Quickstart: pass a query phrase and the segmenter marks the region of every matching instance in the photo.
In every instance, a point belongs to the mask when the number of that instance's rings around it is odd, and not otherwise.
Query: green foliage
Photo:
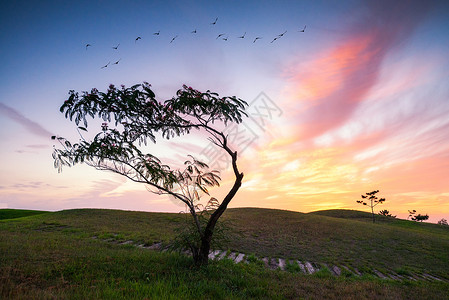
[[[169,244],[169,250],[180,252],[187,250],[193,255],[198,255],[201,243],[201,236],[193,219],[188,217],[186,213],[182,213],[183,221],[179,223],[175,229],[176,235],[173,240]],[[221,222],[217,223],[211,243],[211,249],[223,249],[229,241],[229,236],[231,229],[228,221],[224,220]],[[203,228],[207,225],[209,210],[204,210],[198,215],[198,219],[202,228]]]
[[[328,278],[333,276],[331,271],[326,267],[323,267],[313,274],[315,276],[319,278]]]
[[[286,265],[285,270],[292,273],[298,273],[302,272],[302,271],[298,264],[293,262],[293,263],[288,262]]]
[[[263,266],[264,264],[262,260],[257,257],[254,253],[252,253],[250,254],[245,257],[246,261],[252,264],[259,265],[259,266]]]
[[[163,138],[169,138],[189,133],[193,129],[203,129],[210,133],[214,131],[213,125],[217,122],[227,123],[232,122],[240,123],[245,113],[246,102],[235,97],[220,97],[215,93],[209,91],[202,93],[184,85],[182,89],[177,92],[177,96],[164,102],[157,101],[149,83],[143,83],[127,88],[123,84],[120,89],[111,84],[107,92],[100,92],[96,89],[80,94],[72,90],[60,110],[69,119],[77,124],[83,123],[84,127],[78,127],[82,140],[78,143],[72,143],[63,137],[53,136],[52,138],[60,143],[62,149],[55,148],[53,155],[55,168],[61,171],[63,166],[70,166],[84,162],[101,170],[109,170],[125,176],[132,180],[150,185],[166,192],[173,188],[173,184],[177,182],[177,172],[162,164],[159,158],[149,153],[143,153],[139,146],[149,141],[156,142],[156,132],[160,132]],[[87,131],[89,117],[102,119],[113,124],[113,129],[108,122],[102,124],[102,130],[90,141],[86,140],[80,131]]]

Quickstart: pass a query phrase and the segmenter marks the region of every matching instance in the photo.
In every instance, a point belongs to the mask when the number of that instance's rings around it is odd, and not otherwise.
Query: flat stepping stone
[[[392,274],[388,274],[389,277],[394,280],[400,280],[399,276],[398,278],[397,275]]]
[[[227,253],[226,251],[222,251],[221,253],[216,256],[217,261],[218,260],[222,260],[224,257],[225,259],[225,257]]]
[[[286,263],[285,259],[279,258],[279,262],[278,265],[280,269],[284,271],[286,268]]]
[[[278,259],[274,258],[271,258],[268,263],[268,267],[273,270],[274,270],[278,269],[279,265],[278,263]]]
[[[121,242],[117,243],[120,245],[126,245],[131,244],[134,242],[132,240],[129,240]]]
[[[219,250],[215,250],[211,252],[210,252],[208,256],[209,259],[215,259],[216,257],[220,252]]]
[[[272,270],[276,270],[278,268],[278,264],[276,260],[277,259],[271,258],[273,259],[269,259],[266,257],[264,258],[262,258],[262,260],[265,266],[266,267]]]
[[[233,260],[234,261],[237,255],[237,253],[233,252],[231,252],[227,258]]]
[[[162,243],[154,243],[154,244],[147,247],[147,249],[160,249],[162,247]]]
[[[423,273],[422,276],[424,276],[429,279],[431,280],[442,281],[443,281],[443,280],[439,278],[426,273]]]
[[[340,276],[341,274],[341,269],[336,266],[331,266],[324,263],[322,265],[328,269],[332,274],[332,275],[336,276]]]
[[[234,260],[236,262],[234,263],[238,263],[242,262],[245,256],[245,254],[241,253],[239,253]]]
[[[341,274],[341,269],[337,266],[332,266],[331,270],[336,276],[340,276]]]
[[[299,266],[302,272],[302,273],[307,274],[306,268],[305,268],[304,264],[300,261],[298,259],[297,263]]]
[[[305,265],[304,263],[306,270],[307,268],[308,273],[311,274],[315,273],[316,270],[315,269],[310,262],[305,262]]]
[[[373,272],[380,278],[384,279],[388,279],[388,277],[379,271],[374,269]]]

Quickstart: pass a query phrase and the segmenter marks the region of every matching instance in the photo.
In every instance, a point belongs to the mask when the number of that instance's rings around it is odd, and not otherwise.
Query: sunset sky
[[[59,112],[59,107],[67,97],[69,90],[84,91],[95,87],[102,91],[111,84],[128,86],[145,81],[151,83],[159,100],[170,99],[184,83],[200,90],[212,90],[223,96],[237,96],[252,104],[248,109],[251,117],[238,127],[241,137],[234,140],[232,145],[240,152],[239,165],[245,176],[243,185],[230,207],[266,207],[304,212],[338,208],[367,210],[355,202],[366,192],[379,189],[386,202],[376,207],[376,212],[384,208],[404,219],[410,209],[430,216],[431,223],[449,217],[449,1],[6,1],[0,12],[0,51],[2,59],[0,70],[0,208],[55,210],[90,207],[150,211],[178,212],[184,208],[169,197],[150,194],[143,186],[131,183],[115,174],[100,172],[81,164],[58,173],[53,166],[51,135],[77,138],[76,127]],[[212,159],[218,150],[210,149],[206,135],[199,134],[149,146],[148,150],[169,162],[183,162],[189,153],[222,170],[223,186],[213,191],[217,198],[224,195],[232,180],[232,172]],[[92,122],[91,132],[100,131],[99,125]]]

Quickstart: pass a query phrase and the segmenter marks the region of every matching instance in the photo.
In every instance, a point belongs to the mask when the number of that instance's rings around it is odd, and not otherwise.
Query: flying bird
[[[111,47],[115,50],[117,50],[120,44],[120,42],[117,46],[113,47]]]
[[[171,44],[178,36],[177,34],[175,37],[174,36],[170,42]]]
[[[259,39],[263,38],[261,37],[256,37],[253,42],[254,43]]]
[[[160,35],[160,30],[157,32],[153,33],[153,35]]]
[[[305,32],[306,26],[306,24],[303,29],[298,32]]]
[[[238,37],[239,38],[243,38],[241,39],[245,38],[246,33],[246,31],[243,35]]]
[[[283,33],[278,35],[278,37],[280,37],[284,36],[284,34],[288,31],[283,32]]]
[[[228,39],[228,37],[224,37],[223,39],[222,37],[222,40],[227,41]]]
[[[214,22],[210,23],[211,25],[215,25],[217,23],[218,17],[217,17]]]
[[[272,43],[278,39],[280,37],[276,37],[269,43]]]
[[[135,39],[135,43],[142,38],[139,36]]]
[[[85,48],[86,48],[87,51],[87,48],[91,46],[91,44],[86,44]]]
[[[110,63],[109,61],[107,64],[100,68],[102,69],[108,67],[108,66]]]
[[[225,35],[226,34],[219,34],[216,39],[217,39]]]
[[[113,64],[117,64],[116,65],[121,61],[121,57],[119,60],[113,63]]]
[[[197,33],[197,29],[196,29],[190,33],[195,33],[196,34]]]

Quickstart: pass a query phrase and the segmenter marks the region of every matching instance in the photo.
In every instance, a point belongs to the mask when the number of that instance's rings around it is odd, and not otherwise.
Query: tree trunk
[[[197,266],[206,265],[208,264],[208,258],[210,250],[211,240],[212,242],[213,231],[212,231],[207,235],[209,236],[203,236],[201,243],[201,246],[199,250],[197,260],[196,258],[195,263]]]
[[[225,210],[226,210],[227,206],[234,196],[240,187],[242,182],[243,177],[243,173],[241,173],[236,176],[235,182],[232,188],[226,196],[221,204],[215,212],[211,215],[206,227],[205,228],[201,239],[201,243],[198,256],[194,263],[198,266],[203,265],[208,265],[208,258],[210,250],[213,233],[216,224],[218,220]]]

